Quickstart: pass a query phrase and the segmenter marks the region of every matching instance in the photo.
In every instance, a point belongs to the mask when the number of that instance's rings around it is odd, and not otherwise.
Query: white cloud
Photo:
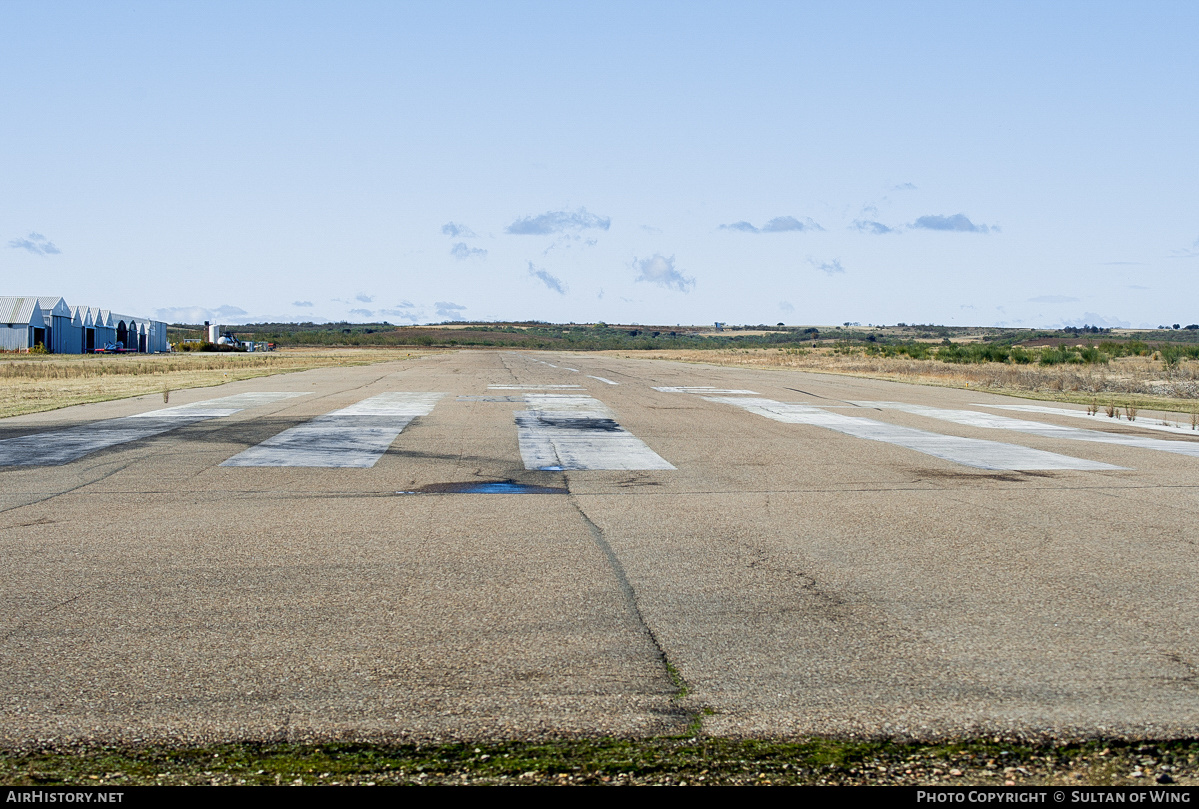
[[[654,254],[651,258],[639,260],[634,258],[633,267],[640,271],[636,281],[652,283],[668,289],[674,289],[686,293],[696,283],[694,278],[687,277],[675,267],[675,256],[665,257],[660,254]]]
[[[51,255],[60,254],[61,250],[40,233],[30,232],[26,238],[22,239],[14,239],[9,241],[8,246],[13,249],[23,249],[36,255]]]
[[[820,231],[824,230],[819,224],[809,218],[801,221],[791,216],[779,216],[770,220],[759,228],[744,220],[729,224],[721,224],[718,229],[732,230],[750,233],[768,233],[814,231]]]
[[[963,214],[959,213],[950,216],[938,215],[928,215],[920,217],[908,227],[939,231],[988,233],[992,230],[999,230],[998,227],[981,224],[976,224]]]
[[[214,309],[194,306],[159,308],[155,310],[155,319],[169,323],[192,324],[199,324],[205,321],[216,322],[244,322],[248,313],[239,307],[228,305],[223,305]]]
[[[1093,312],[1085,312],[1082,317],[1072,320],[1065,320],[1061,322],[1060,327],[1081,327],[1085,325],[1096,326],[1104,328],[1129,328],[1131,323],[1113,316],[1105,317]]]
[[[812,258],[806,259],[810,265],[830,275],[844,273],[845,271],[838,257],[830,261],[819,261]]]
[[[761,227],[761,232],[782,232],[812,230],[822,230],[822,228],[809,218],[802,222],[791,216],[782,216],[771,219]]]
[[[561,280],[544,269],[538,268],[530,261],[528,264],[528,271],[530,276],[539,279],[549,289],[561,295],[565,295],[567,290],[565,285]]]
[[[446,320],[463,320],[459,313],[464,311],[467,307],[451,302],[436,302],[434,306],[436,314]]]
[[[532,216],[517,220],[505,229],[507,233],[517,235],[542,235],[589,229],[609,230],[611,219],[590,214],[583,207],[575,211],[551,211],[534,217]]]
[[[392,319],[412,323],[422,322],[425,318],[424,307],[419,307],[408,301],[402,301],[393,308],[386,308],[377,310],[378,314]]]
[[[477,235],[468,227],[464,225],[457,224],[451,221],[442,226],[441,231],[444,234],[456,238],[472,238]]]
[[[465,260],[471,258],[487,258],[488,250],[479,248],[470,248],[465,242],[459,242],[454,244],[449,253],[458,260]]]
[[[1173,250],[1170,256],[1172,258],[1192,258],[1199,257],[1199,238],[1189,248]]]

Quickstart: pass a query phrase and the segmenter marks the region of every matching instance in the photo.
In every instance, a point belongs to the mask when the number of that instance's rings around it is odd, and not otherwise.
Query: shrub
[[[1181,359],[1199,359],[1199,346],[1193,345],[1186,346],[1182,345],[1166,345],[1160,347],[1160,357],[1164,365],[1167,369],[1176,367]]]
[[[950,343],[941,345],[937,350],[936,359],[948,363],[959,363],[966,362],[966,352],[958,345]]]
[[[1039,364],[1047,366],[1066,363],[1083,363],[1082,359],[1072,348],[1064,346],[1058,347],[1054,347],[1050,346],[1042,349],[1039,360]]]
[[[1087,364],[1094,364],[1101,363],[1106,364],[1109,360],[1108,355],[1102,352],[1097,348],[1093,346],[1087,346],[1079,349],[1079,354],[1081,361]]]

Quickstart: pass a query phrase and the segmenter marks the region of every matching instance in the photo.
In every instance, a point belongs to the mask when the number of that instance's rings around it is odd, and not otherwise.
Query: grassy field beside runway
[[[613,351],[603,353],[630,359],[657,359],[735,367],[812,371],[927,385],[969,389],[1039,400],[1095,405],[1102,413],[1109,407],[1118,408],[1120,417],[1127,418],[1127,409],[1164,411],[1194,414],[1199,423],[1199,361],[1181,360],[1171,365],[1147,355],[1112,358],[1108,363],[1091,365],[1062,364],[1050,365],[989,362],[969,364],[948,363],[938,359],[919,359],[873,355],[854,346],[795,349],[670,350],[637,352]]]
[[[326,367],[362,365],[416,357],[432,352],[410,349],[337,349],[314,350],[295,349],[268,353],[184,353],[141,355],[6,355],[0,359],[0,418],[57,409],[68,406],[192,388],[215,386],[233,381]]]
[[[447,785],[487,784],[568,785],[750,785],[1125,786],[1194,785],[1199,782],[1199,741],[1147,742],[1093,741],[1081,744],[1035,745],[991,739],[935,744],[826,740],[735,740],[700,736],[695,738],[611,739],[389,746],[346,743],[318,745],[236,744],[191,748],[96,748],[0,752],[0,782],[10,786],[78,785],[119,787],[138,785]]]

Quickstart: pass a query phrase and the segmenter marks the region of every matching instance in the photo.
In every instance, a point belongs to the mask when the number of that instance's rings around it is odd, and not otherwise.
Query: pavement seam
[[[0,508],[0,514],[19,509],[37,505],[74,492],[100,482],[130,467],[134,463],[133,459],[124,463],[92,480],[84,482],[65,490],[47,495],[39,499],[5,508]]]
[[[595,543],[605,557],[628,607],[644,634],[652,644],[661,667],[676,689],[671,701],[676,705],[681,716],[687,720],[686,733],[693,735],[702,731],[702,718],[708,711],[688,709],[679,704],[690,694],[691,687],[671,660],[654,632],[647,622],[640,606],[635,590],[629,581],[625,569],[599,526],[586,514],[572,492],[568,494],[571,503],[587,527]],[[567,482],[569,492],[569,476]]]
[[[93,587],[88,589],[62,601],[41,612],[37,613],[19,624],[0,637],[0,643],[6,643],[16,635],[28,629],[32,624],[63,607],[101,588],[97,587]]]

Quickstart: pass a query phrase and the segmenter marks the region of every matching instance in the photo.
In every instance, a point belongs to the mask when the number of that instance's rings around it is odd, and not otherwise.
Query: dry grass
[[[98,355],[5,355],[0,361],[0,418],[76,405],[162,392],[166,401],[170,391],[217,385],[232,381],[323,367],[361,365],[400,359],[431,353],[411,350],[338,349],[310,350],[296,349],[263,354],[197,353],[110,356]]]
[[[962,364],[904,358],[888,358],[831,348],[797,349],[674,350],[647,352],[604,352],[630,358],[647,358],[746,367],[790,369],[876,378],[918,384],[975,389],[1012,396],[1092,405],[1097,398],[1114,409],[1147,410],[1193,412],[1199,399],[1199,362],[1181,360],[1175,368],[1165,369],[1162,362],[1148,357],[1115,358],[1109,364],[1040,366],[1003,363]]]

